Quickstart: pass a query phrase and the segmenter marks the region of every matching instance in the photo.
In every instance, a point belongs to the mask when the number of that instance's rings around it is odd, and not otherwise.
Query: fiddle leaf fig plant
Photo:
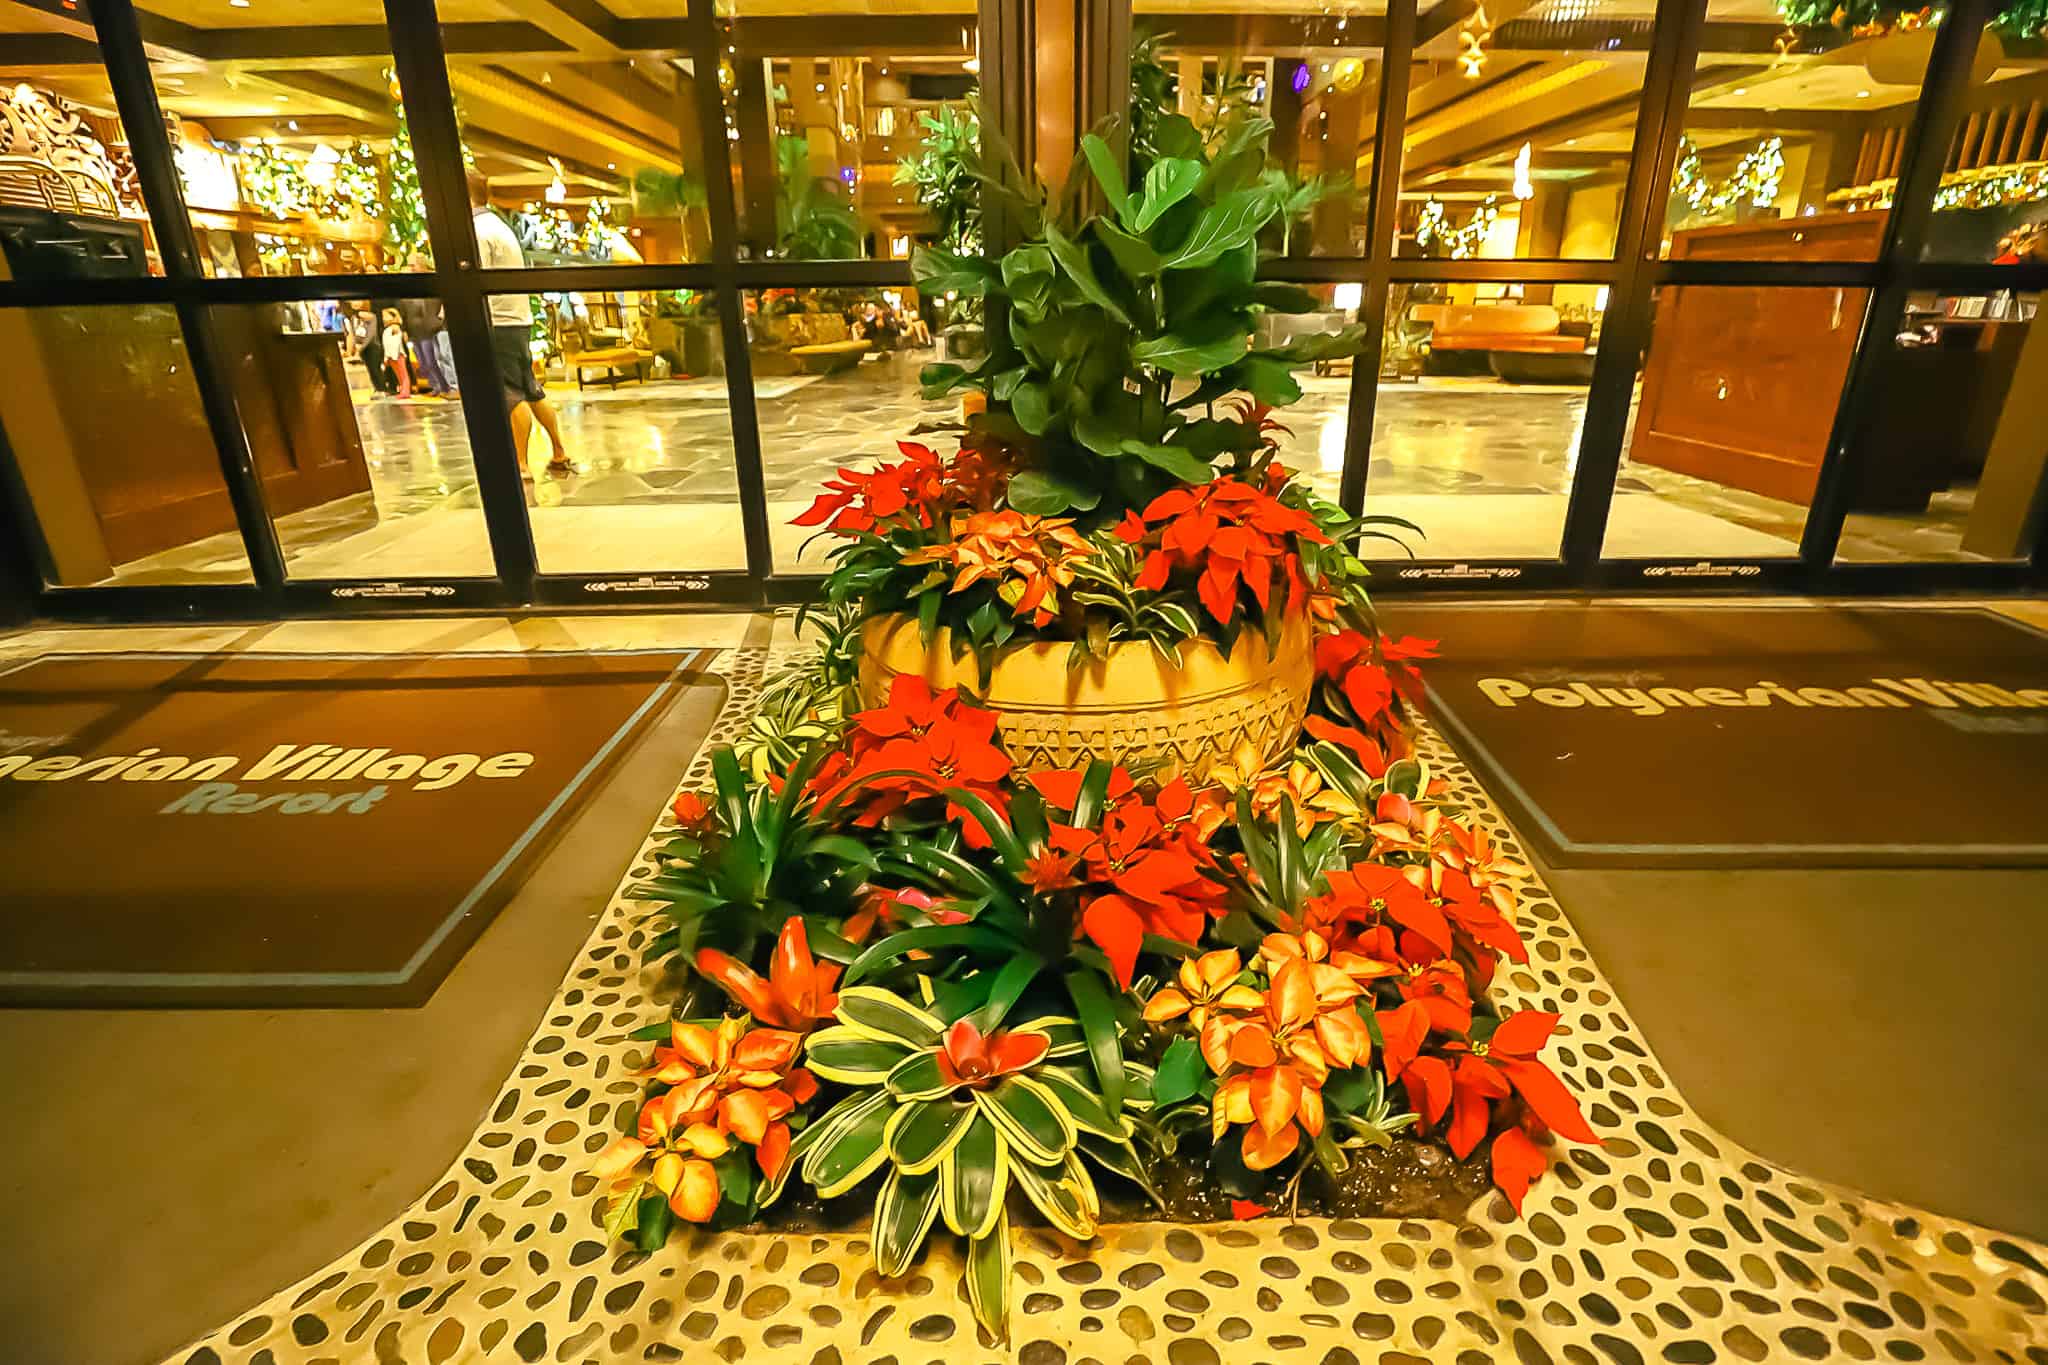
[[[1257,419],[1243,413],[1219,416],[1214,405],[1229,394],[1246,393],[1259,405],[1280,406],[1300,398],[1296,368],[1358,352],[1366,330],[1356,325],[1262,349],[1254,344],[1262,312],[1316,312],[1316,297],[1299,287],[1255,280],[1260,232],[1290,209],[1291,186],[1265,163],[1270,120],[1238,116],[1206,141],[1188,120],[1177,115],[1161,120],[1154,139],[1159,149],[1133,182],[1113,142],[1096,132],[1081,139],[1082,156],[1107,208],[1102,214],[1042,214],[1035,236],[992,263],[934,250],[921,251],[913,265],[919,289],[1001,299],[1007,324],[992,333],[989,355],[978,368],[929,365],[921,376],[927,398],[970,387],[1010,407],[1022,464],[1008,489],[1009,506],[1032,515],[1090,514],[1103,523],[1175,486],[1208,482],[1221,462],[1241,470],[1265,447]]]

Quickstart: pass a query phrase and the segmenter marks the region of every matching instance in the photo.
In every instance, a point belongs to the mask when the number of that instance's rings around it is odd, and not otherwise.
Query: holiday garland
[[[1743,155],[1727,180],[1717,183],[1707,178],[1697,146],[1681,134],[1678,159],[1674,168],[1672,195],[1688,204],[1689,217],[1712,217],[1740,206],[1767,207],[1777,199],[1785,166],[1782,140],[1775,136],[1764,139]]]
[[[1417,246],[1427,255],[1436,255],[1439,249],[1453,259],[1464,259],[1476,255],[1499,216],[1495,196],[1489,195],[1475,208],[1472,218],[1461,227],[1451,228],[1442,202],[1433,197],[1426,200],[1421,210],[1414,235]]]
[[[1848,31],[1860,37],[1880,36],[1896,30],[1910,30],[1938,24],[1946,10],[1938,6],[1906,4],[1895,0],[1778,0],[1778,11],[1789,27],[1796,29],[1826,27]],[[2032,39],[2048,28],[2048,0],[2006,0],[1987,25],[1992,32],[2012,39]]]

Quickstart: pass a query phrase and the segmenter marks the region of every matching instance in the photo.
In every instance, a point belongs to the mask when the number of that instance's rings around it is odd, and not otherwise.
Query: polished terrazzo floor
[[[552,394],[577,474],[536,477],[531,520],[544,573],[741,568],[745,563],[730,412],[722,380],[686,379]],[[1546,558],[1558,554],[1586,407],[1583,388],[1509,385],[1490,379],[1432,378],[1380,388],[1368,466],[1366,511],[1406,517],[1426,529],[1414,553],[1432,559]],[[374,486],[370,492],[282,518],[277,526],[290,571],[296,578],[489,576],[491,560],[463,412],[456,402],[378,397],[362,391],[355,404]],[[770,516],[780,529],[834,469],[890,457],[901,438],[944,444],[959,420],[956,403],[924,401],[915,384],[922,353],[883,355],[839,375],[759,379],[756,403]],[[1606,551],[1611,558],[1796,556],[1806,509],[1672,472],[1623,462]],[[1843,532],[1842,558],[1861,562],[1969,559],[1958,547],[1974,489],[1942,494],[1918,517],[1853,516]],[[1334,497],[1343,466],[1349,377],[1308,376],[1303,400],[1287,412],[1282,456]],[[126,583],[247,582],[250,575],[237,536],[221,535],[123,566],[112,581]],[[777,568],[818,568],[817,551],[801,554],[803,536],[778,529]],[[538,472],[546,462],[546,442],[536,431],[528,463]]]

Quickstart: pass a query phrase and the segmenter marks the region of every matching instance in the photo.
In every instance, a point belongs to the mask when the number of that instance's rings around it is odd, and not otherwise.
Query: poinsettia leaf
[[[910,1270],[939,1212],[939,1174],[936,1170],[913,1174],[895,1166],[886,1177],[877,1198],[872,1229],[874,1259],[877,1272],[887,1278],[898,1278]]]
[[[645,1189],[643,1181],[628,1186],[608,1197],[603,1224],[606,1241],[617,1241],[638,1229],[640,1207]]]
[[[1008,1145],[978,1101],[969,1106],[972,1116],[941,1167],[942,1209],[947,1226],[957,1234],[973,1238],[985,1235],[997,1222],[1009,1183],[1011,1159]]]

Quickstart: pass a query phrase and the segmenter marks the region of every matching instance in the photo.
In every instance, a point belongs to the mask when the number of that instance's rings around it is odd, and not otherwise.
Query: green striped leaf
[[[938,1052],[934,1049],[913,1054],[903,1060],[886,1076],[888,1092],[899,1100],[918,1099],[936,1099],[949,1093],[957,1087],[941,1075],[938,1063]]]
[[[990,1089],[974,1091],[975,1102],[1025,1161],[1043,1165],[1055,1164],[1069,1151],[1078,1136],[1072,1120],[1050,1091],[1041,1084],[1023,1075],[1010,1075]]]
[[[844,1026],[822,1029],[810,1037],[806,1046],[806,1065],[820,1077],[853,1085],[881,1084],[896,1067],[911,1055],[910,1049],[899,1043],[876,1039]]]
[[[803,1174],[823,1199],[842,1194],[864,1179],[887,1159],[882,1136],[892,1112],[889,1094],[878,1090],[850,1113],[834,1131],[821,1139],[805,1158]]]
[[[994,1339],[1001,1340],[1006,1335],[1012,1279],[1012,1256],[1007,1218],[999,1209],[996,1221],[986,1234],[970,1242],[964,1276],[970,1305],[979,1323]]]
[[[1094,1235],[1099,1214],[1099,1203],[1091,1180],[1070,1153],[1058,1167],[1043,1168],[1019,1162],[1013,1171],[1019,1187],[1057,1229],[1079,1240],[1086,1240]]]
[[[978,1112],[941,1168],[942,1209],[947,1226],[955,1233],[972,1238],[984,1235],[1001,1215],[1012,1163],[1008,1147],[995,1126]]]
[[[939,1212],[939,1173],[910,1174],[894,1167],[884,1182],[876,1203],[873,1225],[874,1259],[877,1272],[887,1278],[899,1278],[911,1268]]]
[[[1072,1072],[1056,1067],[1043,1067],[1033,1072],[1032,1079],[1039,1081],[1051,1092],[1081,1132],[1094,1134],[1114,1140],[1124,1140],[1128,1135],[1122,1123],[1110,1113],[1099,1096],[1093,1092]]]
[[[907,1173],[916,1174],[937,1167],[960,1141],[976,1111],[972,1104],[944,1098],[938,1100],[914,1101],[899,1106],[884,1136],[892,1161]]]
[[[880,987],[857,986],[841,991],[835,1015],[843,1025],[865,1036],[884,1041],[895,1041],[913,1048],[935,1046],[944,1027],[939,1020],[903,997]]]

